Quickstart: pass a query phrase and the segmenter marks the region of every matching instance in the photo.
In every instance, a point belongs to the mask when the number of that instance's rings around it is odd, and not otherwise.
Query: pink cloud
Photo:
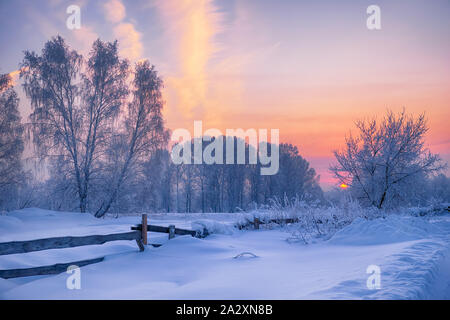
[[[119,0],[112,0],[105,2],[103,5],[105,11],[104,12],[105,16],[107,20],[113,23],[118,23],[122,21],[125,17],[126,15],[126,11],[125,7],[121,1]]]
[[[113,31],[113,35],[119,42],[119,48],[121,55],[132,61],[137,61],[142,57],[143,47],[140,34],[132,23],[123,22],[126,17],[126,9],[121,0],[110,0],[103,4],[105,19],[114,24]]]
[[[132,61],[135,61],[141,58],[143,49],[143,46],[141,40],[141,36],[139,32],[135,28],[133,24],[129,23],[121,23],[113,28],[114,37],[115,36],[119,42],[119,49],[121,54]]]

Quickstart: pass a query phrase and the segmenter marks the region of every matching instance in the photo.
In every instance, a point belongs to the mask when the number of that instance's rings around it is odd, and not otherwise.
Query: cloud
[[[11,84],[14,86],[16,83],[18,79],[20,74],[20,70],[15,70],[11,72],[10,71],[9,75],[11,79]]]
[[[280,46],[280,42],[267,41],[263,43],[248,37],[253,30],[249,23],[252,11],[242,4],[233,4],[233,14],[229,17],[219,10],[212,0],[158,0],[154,5],[161,18],[164,29],[164,39],[170,39],[171,52],[175,53],[175,57],[168,57],[172,63],[171,71],[165,73],[165,90],[164,94],[168,108],[166,116],[176,126],[186,124],[193,120],[202,119],[210,126],[221,127],[228,127],[235,121],[228,116],[231,111],[238,112],[246,109],[245,101],[246,91],[243,75],[248,65],[261,61],[265,62]]]
[[[112,0],[105,2],[103,5],[104,9],[104,13],[107,20],[113,23],[118,23],[122,21],[125,17],[126,15],[126,11],[125,7],[121,1],[119,0]]]
[[[106,20],[116,25],[113,28],[113,35],[119,42],[119,48],[121,55],[132,61],[137,61],[142,57],[143,47],[141,40],[141,35],[132,23],[123,22],[126,17],[126,9],[121,0],[110,0],[103,4],[104,13]]]
[[[16,85],[18,80],[19,80],[20,73],[23,69],[24,71],[28,70],[28,67],[26,67],[16,70],[13,71],[7,74],[10,76],[11,80],[11,85],[14,86]]]
[[[78,50],[85,56],[87,56],[92,48],[92,44],[99,38],[99,35],[95,32],[90,27],[82,26],[81,29],[75,30],[69,35],[76,41]]]
[[[58,0],[50,1],[50,8],[45,14],[42,10],[38,10],[39,5],[34,5],[37,7],[30,6],[25,9],[26,10],[27,18],[31,21],[30,24],[44,36],[48,40],[52,37],[59,35],[63,36],[66,39],[67,43],[82,54],[87,56],[92,46],[92,44],[99,36],[93,29],[84,23],[83,13],[86,8],[87,1],[78,1],[77,4],[82,7],[82,20],[81,29],[70,30],[66,28],[66,20],[68,16],[65,14],[60,14],[63,7],[65,13],[65,4]]]
[[[162,18],[166,35],[171,39],[173,50],[176,54],[177,71],[166,78],[167,89],[165,94],[169,105],[175,105],[185,118],[191,119],[194,117],[198,119],[204,113],[208,99],[208,82],[207,65],[211,57],[219,49],[213,38],[220,30],[221,17],[211,0],[159,0],[155,5]]]
[[[132,61],[136,61],[142,56],[143,46],[141,42],[141,36],[139,32],[135,28],[133,24],[129,23],[121,23],[114,27],[113,32],[115,36],[119,42],[119,49],[121,54]]]

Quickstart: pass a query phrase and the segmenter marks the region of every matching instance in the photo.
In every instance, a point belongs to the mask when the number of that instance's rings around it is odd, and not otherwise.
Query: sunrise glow
[[[430,127],[426,143],[432,152],[438,152],[446,161],[450,159],[449,125],[450,78],[448,61],[449,39],[448,17],[442,7],[448,6],[448,2],[442,1],[427,2],[383,1],[379,3],[384,12],[381,30],[368,30],[365,23],[366,11],[364,4],[355,5],[353,1],[284,1],[282,6],[275,1],[238,1],[188,0],[140,1],[141,7],[133,2],[115,0],[103,5],[91,0],[83,6],[82,27],[78,30],[68,30],[65,26],[65,4],[53,0],[43,5],[29,4],[34,10],[17,9],[13,1],[3,5],[2,15],[5,25],[16,25],[15,21],[26,21],[33,26],[32,32],[24,26],[17,25],[13,37],[5,34],[8,46],[2,47],[2,68],[5,73],[18,69],[18,60],[24,48],[39,51],[43,43],[55,34],[61,34],[70,44],[86,56],[93,41],[98,37],[107,40],[119,39],[121,53],[133,63],[142,59],[149,59],[164,80],[164,116],[169,129],[183,128],[192,129],[193,120],[203,120],[205,127],[217,128],[223,131],[227,128],[269,128],[280,129],[280,141],[294,144],[320,176],[320,184],[327,188],[338,183],[327,170],[334,159],[332,151],[341,146],[357,118],[380,116],[389,108],[396,112],[405,107],[408,112],[416,114],[426,112]],[[22,107],[25,118],[29,108],[25,103]],[[18,92],[22,101],[26,100],[23,93]]]

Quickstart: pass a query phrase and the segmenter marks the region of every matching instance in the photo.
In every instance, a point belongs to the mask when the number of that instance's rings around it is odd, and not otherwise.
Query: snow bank
[[[371,245],[392,243],[425,239],[432,235],[440,234],[442,231],[438,225],[431,223],[424,219],[413,217],[395,215],[391,215],[386,217],[370,220],[359,218],[355,219],[351,224],[336,232],[329,242],[333,244],[358,245]]]
[[[66,285],[67,274],[7,280],[0,279],[0,299],[392,299],[441,298],[450,296],[450,216],[413,217],[405,215],[392,215],[382,219],[357,219],[337,232],[330,240],[308,245],[286,242],[291,228],[261,229],[257,232],[251,231],[238,231],[233,228],[233,223],[245,215],[236,216],[204,215],[168,215],[164,220],[150,214],[150,223],[161,225],[175,224],[179,228],[205,230],[216,235],[202,239],[185,236],[178,236],[169,241],[166,234],[149,233],[149,242],[164,244],[158,248],[149,247],[140,253],[133,241],[120,241],[107,243],[103,245],[41,251],[0,257],[0,269],[39,266],[97,257],[107,256],[103,262],[82,267],[82,290],[67,290]],[[45,235],[110,233],[114,231],[129,230],[130,225],[141,222],[139,216],[121,217],[117,219],[96,219],[87,214],[71,213],[61,213],[34,209],[17,211],[0,217],[0,238],[8,240],[35,238]],[[369,290],[365,284],[369,275],[365,272],[370,264],[381,267],[381,290]],[[317,209],[314,218],[333,221],[336,213],[331,209],[322,213]],[[233,258],[244,252],[251,252],[259,258]],[[361,213],[347,210],[348,217]]]
[[[425,207],[417,207],[405,208],[403,211],[407,212],[409,215],[418,216],[425,216],[444,215],[448,215],[448,214],[450,210],[450,204],[448,203],[444,203],[440,204],[436,204]]]
[[[28,208],[26,209],[13,211],[0,216],[0,242],[19,240],[30,240],[53,236],[76,235],[84,235],[84,230],[86,226],[93,225],[98,225],[100,221],[88,213],[57,212],[35,208]]]
[[[384,218],[369,220],[358,218],[351,224],[336,233],[327,243],[340,247],[364,248],[369,252],[376,252],[385,247],[385,259],[374,259],[373,263],[381,268],[381,290],[364,290],[364,278],[352,281],[344,281],[329,289],[317,294],[330,296],[334,298],[367,299],[441,299],[450,296],[450,217],[428,218],[410,216],[408,211],[408,215],[391,215]],[[397,245],[405,246],[401,251],[391,253],[387,248]]]
[[[230,235],[234,233],[235,229],[233,225],[221,222],[214,220],[203,219],[199,220],[196,220],[191,223],[192,229],[199,232],[201,234],[205,236],[207,235],[214,234],[221,234]]]
[[[5,292],[9,290],[10,290],[15,287],[15,284],[11,281],[6,279],[0,278],[0,294],[1,292]]]

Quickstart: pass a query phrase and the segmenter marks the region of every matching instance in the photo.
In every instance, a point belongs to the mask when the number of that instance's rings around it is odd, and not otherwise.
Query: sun
[[[343,183],[339,186],[341,189],[347,189],[349,186],[347,184]]]

